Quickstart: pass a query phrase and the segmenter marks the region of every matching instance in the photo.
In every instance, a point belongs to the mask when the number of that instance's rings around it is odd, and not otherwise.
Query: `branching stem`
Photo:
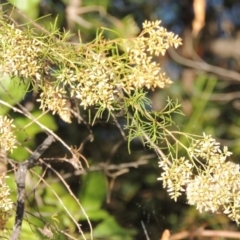
[[[23,162],[18,164],[18,168],[15,174],[15,176],[17,187],[18,192],[17,199],[17,204],[15,222],[14,226],[10,240],[18,240],[20,235],[22,223],[24,215],[25,194],[25,180],[28,169],[30,169],[39,164],[39,159],[40,157],[52,143],[54,140],[53,136],[48,136],[45,140],[28,159]]]

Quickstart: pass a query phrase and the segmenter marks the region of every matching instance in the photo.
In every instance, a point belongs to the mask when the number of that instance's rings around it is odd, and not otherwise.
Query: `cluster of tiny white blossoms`
[[[114,109],[113,105],[119,87],[125,91],[129,92],[137,88],[139,89],[145,87],[153,89],[158,87],[163,88],[172,82],[165,75],[161,70],[160,65],[153,61],[152,55],[164,54],[167,48],[174,45],[176,47],[181,44],[181,39],[159,26],[160,21],[154,22],[145,22],[143,25],[143,30],[139,37],[129,40],[124,40],[129,42],[132,48],[127,48],[125,55],[119,56],[121,60],[117,63],[116,56],[112,57],[103,52],[98,53],[93,50],[88,52],[85,59],[85,65],[89,66],[86,68],[79,68],[76,70],[63,69],[61,74],[57,77],[64,86],[66,82],[70,86],[71,96],[81,100],[80,106],[81,104],[84,108],[101,103],[102,106],[110,110]],[[104,47],[111,43],[103,39],[97,43],[102,45]]]
[[[12,129],[13,128],[15,128],[15,126],[12,122],[14,121],[12,119],[8,119],[7,116],[0,116],[0,149],[2,149],[5,151],[13,151],[14,148],[16,148],[16,136],[13,134]]]
[[[174,46],[176,47],[181,44],[181,39],[172,33],[167,32],[167,30],[159,26],[160,21],[152,22],[145,22],[143,25],[143,31],[139,36],[133,39],[125,40],[125,44],[127,41],[131,47],[126,49],[126,53],[121,56],[108,56],[108,54],[103,51],[98,53],[95,49],[89,50],[84,60],[85,62],[84,67],[81,66],[76,69],[62,69],[56,79],[60,80],[61,84],[70,86],[71,97],[75,97],[80,100],[80,104],[85,108],[91,106],[100,104],[105,108],[110,110],[114,109],[114,103],[119,88],[129,93],[130,92],[135,89],[140,89],[144,87],[154,89],[158,87],[163,88],[172,82],[165,75],[161,70],[160,65],[153,61],[152,55],[164,54],[167,48]],[[107,46],[111,49],[111,41],[107,41],[103,39],[98,41],[99,46],[96,47],[100,49]],[[119,62],[117,62],[117,57],[119,57]]]
[[[182,192],[186,192],[188,204],[195,205],[200,212],[205,211],[211,211],[217,213],[222,213],[227,214],[230,218],[240,224],[240,176],[239,165],[225,160],[232,154],[225,145],[222,150],[219,143],[209,135],[204,134],[202,138],[198,140],[193,140],[188,152],[192,162],[183,158],[177,159],[170,164],[167,159],[161,160],[159,164],[163,171],[159,180],[163,180],[163,185],[168,188],[171,198],[177,199],[181,194]]]
[[[51,110],[53,114],[57,113],[63,120],[70,123],[71,121],[71,111],[70,113],[71,107],[69,102],[66,98],[66,91],[62,88],[60,88],[50,84],[46,84],[44,88],[44,90],[40,95],[40,100],[36,100],[41,102],[40,108],[44,111],[47,109]]]
[[[161,21],[149,22],[151,21],[145,21],[143,24],[143,30],[140,34],[140,36],[130,43],[131,47],[127,48],[130,64],[133,64],[132,72],[127,78],[128,85],[139,88],[145,87],[154,89],[155,87],[163,88],[170,84],[171,80],[165,76],[165,73],[161,71],[161,66],[152,60],[152,58],[155,54],[155,56],[164,55],[167,49],[172,46],[177,47],[182,44],[180,38],[172,33],[167,31],[166,29],[160,26]]]
[[[5,182],[5,175],[1,175],[0,178],[0,229],[1,231],[5,231],[7,221],[11,216],[11,211],[13,208],[13,203],[11,199],[9,198],[10,194],[10,189],[6,183]]]
[[[73,97],[80,100],[80,105],[85,108],[96,105],[100,105],[110,110],[114,109],[114,103],[119,87],[126,92],[130,92],[137,88],[139,89],[145,87],[153,89],[157,87],[163,88],[172,82],[161,71],[160,65],[153,61],[151,55],[159,55],[159,53],[164,53],[168,47],[172,46],[176,47],[181,44],[181,39],[166,31],[166,29],[159,27],[160,21],[154,22],[145,22],[143,25],[143,31],[140,36],[130,40],[125,40],[132,43],[132,47],[127,49],[126,53],[121,56],[110,56],[103,51],[97,52],[97,49],[101,49],[107,46],[111,50],[111,41],[101,40],[98,41],[99,46],[88,46],[87,53],[81,52],[85,57],[83,65],[79,64],[76,68],[66,66],[59,70],[59,75],[55,77],[57,78],[63,87],[68,87],[71,97]]]
[[[13,77],[17,76],[21,78],[26,79],[33,78],[40,81],[41,75],[41,67],[39,63],[39,53],[41,53],[41,46],[40,42],[35,39],[31,39],[27,36],[25,32],[17,28],[13,25],[7,24],[4,29],[4,32],[0,32],[0,48],[1,52],[0,61],[0,73],[4,76],[8,76]]]
[[[178,159],[175,159],[171,166],[169,166],[167,157],[159,162],[159,166],[163,169],[163,172],[158,180],[162,180],[163,182],[163,188],[167,187],[168,189],[169,194],[176,202],[177,198],[181,195],[181,192],[184,192],[186,184],[189,183],[190,178],[193,174],[192,169],[193,171],[193,165],[187,160],[183,157],[182,157]]]
[[[84,107],[98,105],[100,102],[104,108],[112,109],[112,104],[116,90],[114,90],[114,86],[113,82],[115,77],[116,67],[112,66],[110,58],[105,57],[101,57],[101,54],[97,54],[92,52],[90,56],[85,60],[85,64],[87,63],[88,67],[80,68],[74,70],[67,68],[63,68],[60,73],[57,78],[62,85],[68,87],[70,92],[70,96],[80,100],[80,105]]]
[[[138,62],[138,64],[135,64],[130,74],[126,76],[126,85],[130,89],[147,87],[148,89],[163,88],[167,86],[171,83],[171,80],[167,77],[166,77],[164,72],[161,72],[161,69],[159,65],[155,62],[153,62],[151,57],[147,56],[147,53],[134,52],[132,49],[129,54],[129,58],[130,62],[135,63],[133,62]]]
[[[2,24],[4,30],[0,31],[0,48],[3,54],[0,57],[0,72],[2,75],[15,76],[32,80],[35,84],[42,85],[37,87],[43,92],[40,96],[41,108],[50,110],[58,114],[65,120],[70,121],[70,112],[67,108],[65,98],[74,98],[79,100],[81,106],[85,108],[93,106],[100,106],[109,110],[114,110],[114,107],[119,98],[118,90],[124,91],[130,94],[132,90],[139,89],[145,87],[150,89],[163,88],[172,82],[166,77],[159,63],[153,61],[153,56],[163,55],[168,48],[172,46],[177,47],[181,44],[181,39],[177,36],[160,26],[161,21],[150,22],[146,20],[143,24],[143,29],[138,37],[130,39],[126,39],[106,40],[100,37],[96,41],[85,46],[80,45],[80,50],[63,43],[57,42],[54,44],[46,42],[48,38],[37,38],[28,31],[23,29],[21,30],[10,24],[4,23],[3,19],[0,19],[0,24]],[[56,65],[58,70],[51,74],[56,81],[51,83],[54,87],[51,86],[46,75],[46,69],[52,68],[47,65]],[[116,49],[116,44],[121,49],[127,50],[121,54]],[[127,41],[131,47],[127,49],[124,46]],[[114,48],[113,55],[109,54]],[[56,100],[52,99],[56,96]]]

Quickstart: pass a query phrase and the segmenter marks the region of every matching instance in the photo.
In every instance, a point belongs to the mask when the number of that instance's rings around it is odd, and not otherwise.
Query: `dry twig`
[[[167,50],[172,59],[179,63],[188,67],[200,70],[207,72],[213,73],[224,78],[229,79],[240,82],[240,74],[236,72],[222,68],[208,64],[208,63],[201,61],[196,61],[185,58],[179,55],[174,49],[171,48]]]
[[[46,138],[46,139],[34,152],[28,159],[23,162],[18,164],[18,168],[16,173],[15,176],[15,181],[16,179],[18,193],[17,198],[17,202],[16,213],[15,222],[12,234],[10,238],[10,240],[18,240],[19,238],[24,214],[25,194],[25,180],[28,169],[30,169],[39,164],[39,159],[40,157],[52,143],[54,139],[51,135]]]

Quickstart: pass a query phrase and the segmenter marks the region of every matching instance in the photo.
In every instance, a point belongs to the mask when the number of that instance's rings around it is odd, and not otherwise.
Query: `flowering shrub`
[[[164,55],[168,47],[178,47],[181,43],[181,39],[177,36],[160,26],[160,21],[151,22],[147,21],[143,23],[143,29],[137,38],[129,39],[123,39],[107,40],[103,38],[104,28],[93,42],[74,46],[66,42],[67,34],[61,35],[58,31],[54,31],[48,36],[38,36],[29,30],[17,28],[14,24],[9,24],[1,16],[0,21],[0,49],[2,53],[0,57],[0,72],[2,76],[19,77],[24,85],[25,78],[30,81],[34,90],[40,92],[39,100],[42,111],[49,110],[54,114],[58,114],[65,121],[70,123],[73,116],[71,99],[75,99],[84,109],[94,106],[97,110],[95,118],[100,117],[104,111],[108,111],[110,116],[116,119],[118,113],[122,112],[126,119],[126,124],[125,128],[128,132],[128,142],[137,137],[141,137],[146,145],[156,151],[159,156],[159,165],[163,171],[160,178],[172,198],[176,200],[185,191],[188,203],[195,206],[201,211],[223,212],[238,223],[240,222],[240,215],[239,211],[240,201],[239,193],[240,184],[239,165],[226,161],[231,154],[225,146],[222,150],[217,142],[209,135],[197,136],[175,131],[169,130],[174,124],[171,118],[172,113],[182,113],[179,109],[180,105],[168,99],[166,107],[162,111],[158,112],[151,110],[151,102],[144,89],[164,88],[171,84],[170,80],[161,69],[161,65],[154,60],[155,56]],[[0,147],[6,151],[15,149],[15,137],[10,128],[14,127],[12,121],[5,117],[0,117]],[[1,219],[6,219],[8,210],[12,208],[11,202],[4,201],[0,207]],[[9,191],[6,185],[2,185],[2,199],[7,199]],[[178,140],[178,136],[185,136],[191,144],[186,146]],[[186,156],[178,157],[178,148],[185,149]],[[168,149],[167,153],[162,152],[163,148]]]

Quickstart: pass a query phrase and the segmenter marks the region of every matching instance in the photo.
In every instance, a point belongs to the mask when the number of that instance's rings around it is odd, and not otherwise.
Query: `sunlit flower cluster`
[[[209,166],[197,176],[187,185],[186,192],[187,197],[189,205],[195,205],[200,212],[204,211],[221,212],[228,215],[230,218],[240,224],[240,194],[239,196],[240,188],[240,178],[239,165],[231,162],[225,162]]]
[[[134,39],[130,44],[131,47],[128,47],[127,50],[129,57],[130,64],[134,65],[133,66],[132,71],[126,78],[129,86],[140,88],[145,87],[154,89],[155,87],[163,88],[169,85],[172,82],[169,78],[165,76],[165,73],[161,71],[161,66],[152,60],[152,56],[164,55],[167,49],[172,46],[177,47],[182,44],[180,38],[172,33],[167,31],[166,29],[160,26],[161,21],[150,22],[146,20],[143,24],[143,31],[141,32],[139,37]]]
[[[47,42],[47,37],[44,41],[40,38],[35,38],[28,32],[17,28],[13,25],[5,24],[5,30],[0,33],[0,46],[2,53],[0,57],[0,73],[3,75],[16,76],[30,79],[37,85],[41,84],[40,89],[44,92],[40,95],[41,109],[50,109],[54,113],[58,113],[64,120],[69,122],[70,116],[67,102],[65,98],[74,98],[79,100],[80,105],[86,108],[90,106],[100,106],[114,111],[114,103],[116,103],[116,95],[119,90],[129,93],[133,90],[145,87],[150,89],[163,88],[172,82],[166,77],[159,64],[153,60],[153,56],[157,56],[164,53],[171,46],[178,47],[181,43],[181,39],[177,36],[160,26],[160,21],[150,22],[147,21],[143,23],[143,30],[138,37],[130,39],[107,40],[100,37],[92,44],[88,44],[86,48],[82,47],[79,52],[65,44],[66,48],[55,45],[50,49]],[[46,73],[46,69],[49,69],[48,61],[50,65],[56,65],[58,70],[53,72],[55,81],[50,86]],[[114,50],[113,55],[109,54],[115,47],[127,50],[120,54],[118,50]],[[124,47],[128,41],[129,49]],[[67,57],[73,58],[68,62]]]
[[[44,90],[40,96],[40,100],[37,100],[41,102],[40,110],[41,108],[44,112],[47,109],[51,110],[53,113],[53,114],[57,113],[63,120],[67,122],[71,122],[71,115],[70,108],[71,110],[70,104],[66,97],[66,91],[62,88],[55,87],[54,85],[48,84],[46,84]]]
[[[148,51],[151,55],[153,54],[158,56],[159,54],[164,55],[166,51],[169,47],[174,46],[176,49],[180,44],[181,46],[182,42],[180,38],[176,35],[171,32],[168,32],[165,28],[160,26],[161,21],[158,21],[160,20],[154,22],[150,21],[146,21],[143,23],[143,27],[144,31],[140,34],[143,36],[146,34],[150,36],[146,38],[142,37],[138,39],[140,43],[139,46],[141,51],[142,47]]]
[[[11,199],[9,197],[10,193],[10,189],[6,183],[5,182],[5,175],[1,175],[0,178],[0,229],[1,231],[5,230],[6,226],[6,224],[8,220],[11,216],[11,211],[13,208],[13,203]]]
[[[202,138],[197,140],[193,140],[188,152],[192,162],[183,158],[173,160],[171,164],[169,164],[169,159],[161,160],[159,164],[163,171],[159,180],[163,180],[163,186],[167,188],[171,198],[177,199],[182,194],[180,193],[186,191],[187,200],[190,205],[195,205],[199,211],[211,211],[217,213],[222,213],[227,214],[230,218],[240,224],[240,194],[239,196],[240,188],[240,166],[232,162],[227,162],[226,160],[232,153],[228,151],[228,149],[225,145],[222,150],[219,143],[209,135],[203,134]]]
[[[102,104],[104,108],[112,109],[112,102],[114,99],[114,92],[115,92],[113,83],[115,75],[114,70],[117,70],[111,66],[111,61],[109,61],[109,58],[102,58],[100,54],[92,53],[88,60],[85,61],[90,63],[87,68],[79,68],[74,71],[71,69],[64,68],[61,72],[57,79],[64,85],[68,85],[70,89],[70,96],[80,100],[80,105],[86,108],[86,107],[95,105]]]
[[[171,80],[167,77],[166,77],[164,72],[161,72],[161,68],[160,65],[155,62],[152,61],[152,57],[148,56],[146,52],[140,52],[137,50],[131,49],[129,53],[129,57],[130,63],[132,63],[134,67],[132,67],[130,75],[126,75],[126,86],[128,86],[131,90],[131,87],[136,88],[138,88],[147,87],[148,89],[163,88],[167,86],[171,83]]]
[[[0,62],[0,74],[12,77],[17,76],[24,79],[33,78],[40,81],[41,75],[41,66],[38,59],[41,49],[40,42],[35,39],[29,39],[25,33],[19,29],[18,29],[13,25],[10,24],[8,28],[4,28],[5,30],[2,34],[0,31],[0,47],[1,51]]]
[[[186,184],[189,183],[191,177],[193,173],[192,171],[193,167],[193,166],[189,161],[182,157],[183,158],[175,159],[173,163],[170,167],[167,162],[167,159],[164,159],[159,162],[159,166],[164,170],[161,176],[158,180],[162,180],[163,182],[163,188],[167,187],[168,189],[169,194],[176,202],[177,198],[181,195],[181,192],[184,192]]]
[[[8,119],[7,116],[0,116],[0,149],[2,149],[5,151],[12,151],[15,147],[16,149],[16,137],[13,133],[12,130],[15,126],[16,125],[12,124],[13,120]]]
[[[85,107],[87,106],[96,105],[100,103],[106,108],[112,109],[111,103],[114,99],[114,87],[113,83],[115,75],[114,68],[111,67],[107,58],[102,58],[99,56],[95,56],[95,54],[92,54],[93,66],[84,70],[84,74],[85,78],[80,84],[78,90],[76,93],[76,97],[81,100],[81,105]]]
[[[86,108],[90,106],[99,105],[110,110],[114,110],[114,103],[119,88],[128,93],[135,89],[140,89],[144,87],[153,89],[158,87],[163,88],[171,83],[170,79],[166,77],[164,72],[161,72],[161,68],[160,65],[153,61],[151,54],[154,55],[158,55],[165,52],[168,47],[172,46],[176,47],[181,44],[181,39],[168,32],[161,27],[159,27],[160,21],[154,22],[145,22],[142,34],[138,37],[134,39],[128,40],[133,47],[127,49],[126,53],[122,56],[113,56],[115,57],[119,57],[118,65],[116,60],[112,56],[108,56],[102,49],[109,44],[111,50],[111,41],[109,42],[103,39],[98,41],[97,47],[95,46],[85,54],[84,65],[80,64],[74,68],[72,67],[66,66],[59,70],[56,77],[63,88],[67,87],[69,90],[71,98],[72,97],[80,100],[80,105]],[[43,105],[47,107],[46,100],[42,97],[49,95],[49,89],[43,87],[43,91],[47,91],[47,94],[42,94],[40,101],[44,101]],[[49,109],[59,113],[59,109],[53,109],[58,106],[55,104],[51,104]],[[98,48],[101,52],[96,52]]]
[[[219,163],[223,163],[226,159],[227,157],[231,156],[232,153],[228,151],[228,149],[225,145],[222,152],[220,145],[215,139],[213,139],[211,135],[207,135],[204,133],[202,139],[198,140],[193,140],[193,141],[189,150],[190,155],[194,158],[199,157],[202,159],[206,160],[209,165],[215,165]]]
[[[158,87],[163,88],[171,83],[170,79],[166,77],[164,72],[161,71],[160,65],[153,61],[152,55],[158,55],[161,53],[165,52],[168,47],[172,46],[176,47],[181,44],[181,39],[168,32],[161,27],[159,27],[160,21],[154,22],[146,22],[142,33],[140,36],[130,40],[125,41],[129,41],[132,47],[127,49],[125,54],[112,57],[102,50],[108,45],[109,49],[111,49],[111,41],[107,41],[103,39],[98,41],[98,45],[93,45],[91,50],[88,49],[88,53],[85,53],[84,65],[79,64],[76,68],[70,68],[67,66],[59,70],[59,75],[55,77],[58,79],[62,86],[69,87],[70,96],[80,100],[80,105],[86,108],[90,106],[99,105],[110,110],[114,109],[114,103],[119,87],[128,93],[135,89],[139,89],[145,87],[153,89]],[[115,60],[118,56],[119,60]]]

